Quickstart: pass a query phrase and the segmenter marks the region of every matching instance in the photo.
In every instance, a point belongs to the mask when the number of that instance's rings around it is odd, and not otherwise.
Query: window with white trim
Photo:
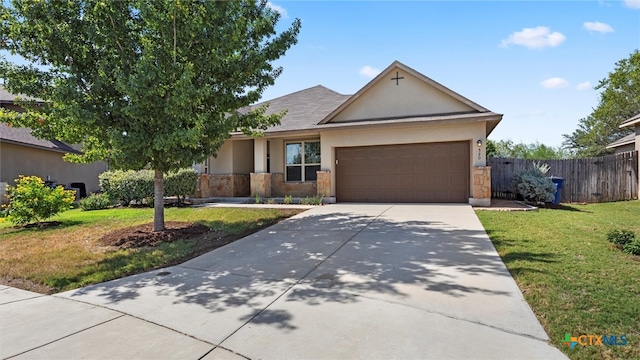
[[[285,147],[286,149],[286,181],[316,181],[317,177],[316,171],[320,171],[320,164],[321,160],[320,153],[320,141],[298,141],[296,142],[287,142]]]

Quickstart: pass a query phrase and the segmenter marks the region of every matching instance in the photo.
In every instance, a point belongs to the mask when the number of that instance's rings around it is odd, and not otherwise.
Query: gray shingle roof
[[[9,126],[5,123],[0,123],[0,142],[10,143],[49,150],[58,152],[80,154],[80,153],[64,142],[56,140],[45,140],[37,138],[31,134],[31,129],[22,127],[18,128]]]
[[[635,141],[635,134],[632,133],[619,139],[618,139],[611,143],[606,146],[608,148],[612,148],[621,146],[634,143]]]
[[[32,131],[30,128],[18,127],[12,127],[5,123],[0,122],[0,142],[16,144],[58,152],[80,154],[80,152],[74,149],[69,145],[61,141],[55,140],[46,140],[40,139],[32,135]],[[0,104],[13,104],[17,96],[8,92],[4,87],[0,85]],[[23,96],[22,98],[28,98]]]
[[[4,86],[0,85],[0,104],[13,104],[16,99],[18,96],[7,91],[4,87]],[[23,100],[24,100],[35,99],[24,95],[19,95],[19,97]]]
[[[640,113],[634,116],[629,119],[628,119],[623,122],[622,121],[621,127],[624,127],[626,125],[636,121],[640,120]]]
[[[281,120],[281,124],[267,129],[266,132],[270,132],[300,130],[313,129],[318,127],[318,123],[331,112],[350,97],[350,95],[343,95],[320,85],[299,91],[251,106],[249,109],[253,109],[266,103],[270,104],[265,114],[272,114],[281,112],[283,110],[288,109],[287,113]]]

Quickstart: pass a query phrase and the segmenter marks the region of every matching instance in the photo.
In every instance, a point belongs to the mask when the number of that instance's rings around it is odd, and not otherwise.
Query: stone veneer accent
[[[287,195],[295,197],[314,197],[317,193],[317,187],[316,182],[284,182],[284,174],[280,173],[273,173],[271,176],[271,196],[278,197],[283,197]]]
[[[268,173],[250,173],[250,196],[258,195],[262,197],[272,197],[272,185],[271,180],[272,174]]]
[[[331,197],[331,171],[317,171],[317,195],[324,197]]]
[[[199,178],[199,190],[197,195],[203,198],[212,197],[225,197],[250,196],[250,176],[247,174],[238,174],[218,175],[202,174]]]
[[[473,178],[473,198],[469,199],[469,203],[474,206],[491,206],[491,166],[480,166],[478,167],[474,167],[472,172]]]

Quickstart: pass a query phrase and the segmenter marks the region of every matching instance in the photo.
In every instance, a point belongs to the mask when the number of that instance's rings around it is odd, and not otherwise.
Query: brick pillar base
[[[331,195],[331,171],[317,171],[317,196],[330,197]]]
[[[473,167],[473,197],[469,199],[469,204],[476,206],[491,206],[491,167],[487,166],[482,166],[480,167]]]
[[[251,196],[258,195],[262,197],[271,197],[271,173],[250,173],[250,182]]]

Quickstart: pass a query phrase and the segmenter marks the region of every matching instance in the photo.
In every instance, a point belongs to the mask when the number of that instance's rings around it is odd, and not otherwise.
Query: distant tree
[[[26,66],[0,61],[0,75],[8,91],[43,100],[45,106],[36,107],[22,103],[29,110],[22,114],[5,111],[0,113],[2,121],[33,128],[38,136],[83,144],[84,155],[73,157],[75,161],[92,161],[106,158],[114,168],[138,170],[147,167],[154,169],[154,231],[164,230],[163,173],[190,166],[215,153],[234,130],[253,134],[279,122],[282,114],[264,116],[265,107],[246,113],[237,110],[259,100],[266,87],[274,84],[282,69],[273,67],[272,62],[281,57],[296,42],[300,27],[299,19],[279,35],[274,29],[281,16],[268,6],[266,1],[246,0],[213,1],[133,0],[106,1],[100,0],[13,0],[9,6],[5,0],[0,9],[0,49],[21,56],[32,63]]]
[[[573,155],[571,151],[558,147],[552,147],[538,142],[529,144],[520,143],[516,144],[511,140],[505,140],[493,141],[487,140],[487,157],[502,157],[517,158],[539,160],[547,160],[571,158]],[[489,152],[490,146],[491,148],[491,152]]]
[[[630,133],[630,129],[620,129],[619,125],[624,121],[640,113],[640,51],[636,50],[627,59],[623,59],[617,62],[614,71],[609,73],[607,78],[601,80],[594,90],[601,90],[599,104],[589,116],[580,120],[578,127],[572,134],[564,134],[564,145],[568,148],[573,149],[579,157],[601,156],[613,152],[605,148],[608,144]]]

